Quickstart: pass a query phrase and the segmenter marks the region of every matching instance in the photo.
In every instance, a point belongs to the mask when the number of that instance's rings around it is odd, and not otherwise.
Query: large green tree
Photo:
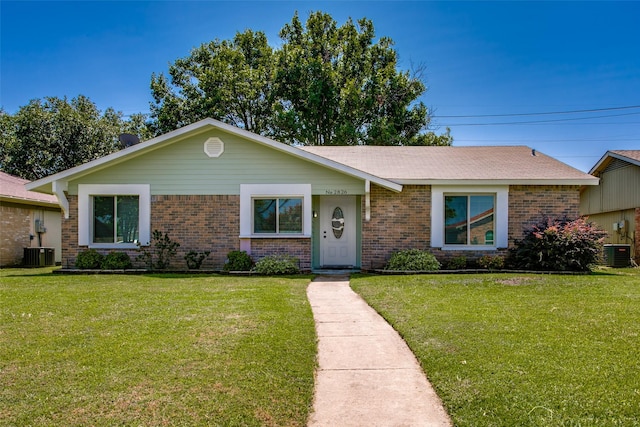
[[[207,117],[212,117],[259,134],[272,134],[271,98],[272,94],[274,58],[272,48],[268,45],[265,33],[248,30],[243,33],[239,33],[231,40],[217,40],[204,44],[194,49],[188,57],[176,60],[169,68],[169,79],[163,74],[153,74],[151,80],[151,89],[154,101],[151,105],[151,112],[157,132],[164,133]]]
[[[409,71],[399,71],[396,52],[390,39],[384,36],[376,41],[373,23],[364,17],[355,23],[350,19],[340,27],[330,15],[314,11],[303,26],[296,12],[291,22],[285,25],[280,32],[281,43],[278,49],[270,48],[264,33],[249,31],[239,33],[230,41],[216,40],[194,49],[189,56],[177,60],[169,67],[169,78],[162,74],[152,76],[151,87],[154,102],[151,109],[157,132],[165,132],[207,117],[212,117],[260,134],[273,137],[290,144],[317,145],[451,145],[452,139],[448,131],[438,136],[430,130],[430,115],[426,106],[417,100],[427,91],[424,82]]]
[[[0,110],[0,166],[5,172],[31,180],[38,179],[95,159],[119,150],[121,146],[118,138],[121,133],[133,133],[145,138],[150,136],[144,117],[140,115],[132,115],[129,121],[124,121],[121,114],[109,107],[103,114],[93,102],[81,95],[72,99],[52,97],[32,100],[12,116]]]

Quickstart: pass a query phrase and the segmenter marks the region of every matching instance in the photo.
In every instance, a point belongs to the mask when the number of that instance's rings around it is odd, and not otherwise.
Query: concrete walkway
[[[314,407],[308,425],[313,427],[322,426],[452,426],[451,421],[414,356],[406,344],[389,324],[350,289],[347,277],[325,277],[318,278],[308,286],[307,293],[313,312],[319,341],[319,366],[316,376]]]

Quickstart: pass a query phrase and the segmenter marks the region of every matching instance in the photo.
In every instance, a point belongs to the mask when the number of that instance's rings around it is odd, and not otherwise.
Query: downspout
[[[58,180],[52,182],[52,190],[57,199],[59,204],[63,210],[64,218],[67,219],[69,218],[69,202],[64,192],[68,190],[68,181],[56,181]]]
[[[370,180],[366,180],[365,183],[365,222],[369,222],[371,218],[370,194],[370,189],[371,185]]]

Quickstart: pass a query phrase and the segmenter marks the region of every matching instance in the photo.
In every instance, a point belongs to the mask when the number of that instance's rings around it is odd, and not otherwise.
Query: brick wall
[[[30,243],[29,235],[30,233],[30,226],[31,210],[15,205],[2,203],[0,206],[0,266],[4,267],[21,265],[23,260],[24,252],[24,248],[29,247]]]
[[[545,215],[552,218],[560,218],[564,216],[574,219],[579,217],[580,194],[578,186],[511,186],[509,190],[509,246],[513,245],[516,239],[522,239],[524,230],[537,223]]]
[[[171,196],[152,196],[151,205],[151,229],[167,233],[170,239],[180,244],[177,254],[172,258],[171,268],[186,269],[185,254],[191,250],[200,252],[207,251],[212,252],[202,265],[202,269],[222,269],[228,253],[239,248],[239,196],[211,195],[175,195]],[[62,229],[63,243],[62,266],[73,267],[78,253],[87,247],[78,247],[77,230],[78,219],[77,196],[67,196],[70,204],[70,219],[63,219]],[[133,250],[118,250],[128,253],[136,267],[146,267],[136,259],[140,252]],[[107,249],[98,251],[105,254],[111,251]],[[149,250],[154,251],[152,246]]]
[[[286,254],[298,258],[300,271],[311,271],[311,239],[265,239],[251,239],[251,257],[255,262],[267,255]]]
[[[370,201],[371,205],[371,221],[362,221],[362,268],[365,270],[383,268],[392,252],[402,249],[429,249],[431,231],[430,226],[431,190],[430,186],[404,186],[402,193],[396,193],[372,184]],[[362,211],[364,216],[365,209],[363,201]]]
[[[371,190],[371,222],[363,221],[362,252],[362,268],[366,270],[382,268],[394,251],[414,248],[428,250],[442,262],[461,255],[472,261],[488,253],[481,251],[442,251],[430,247],[431,223],[430,219],[431,201],[431,186],[405,186],[400,194],[372,185]],[[561,217],[565,215],[572,218],[579,217],[579,186],[511,186],[509,190],[509,246],[513,245],[515,239],[522,239],[524,228],[533,225],[545,214],[551,217]],[[506,250],[488,252],[493,255],[497,254],[506,255]]]

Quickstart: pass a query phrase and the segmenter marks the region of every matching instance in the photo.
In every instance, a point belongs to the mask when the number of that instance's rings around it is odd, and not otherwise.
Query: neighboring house
[[[26,190],[24,185],[30,181],[4,173],[0,171],[0,267],[15,266],[23,264],[24,248],[35,248],[42,247],[53,248],[56,263],[61,261],[61,210],[55,196],[48,195]]]
[[[286,253],[297,257],[303,270],[342,267],[369,270],[383,267],[394,250],[414,248],[429,250],[442,260],[463,254],[473,259],[485,254],[504,254],[507,248],[523,235],[523,228],[536,223],[542,215],[578,217],[580,186],[597,185],[598,179],[526,147],[397,147],[361,146],[293,147],[211,119],[206,119],[113,154],[28,184],[28,189],[57,195],[63,210],[63,265],[73,267],[77,253],[88,248],[126,251],[135,259],[137,244],[148,245],[154,230],[159,230],[181,245],[173,266],[184,267],[183,255],[188,251],[213,251],[202,268],[221,269],[230,250],[245,250],[256,260],[266,255]]]
[[[587,187],[581,192],[580,207],[580,214],[588,216],[590,220],[601,226],[609,234],[604,244],[631,244],[631,255],[636,262],[640,262],[640,238],[637,234],[637,230],[640,229],[640,150],[610,150],[604,155],[588,173],[600,179],[600,185],[595,187]]]

